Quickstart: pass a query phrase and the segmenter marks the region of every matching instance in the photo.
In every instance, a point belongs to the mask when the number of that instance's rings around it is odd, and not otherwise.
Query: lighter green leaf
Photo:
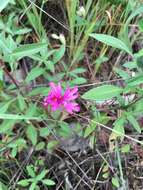
[[[37,144],[37,130],[33,125],[29,125],[27,131],[27,136],[34,146],[35,145]]]
[[[60,125],[61,129],[60,127],[59,134],[63,137],[69,137],[71,134],[71,130],[69,126],[66,122],[61,122]]]
[[[8,187],[1,182],[0,183],[0,190],[8,190]]]
[[[33,178],[35,178],[35,173],[33,167],[33,165],[28,165],[26,168],[28,172],[28,175],[32,177]]]
[[[47,146],[47,148],[48,152],[52,152],[57,145],[58,145],[58,141],[54,140],[53,140],[49,142]]]
[[[137,121],[134,117],[135,116],[129,115],[127,117],[128,120],[132,125],[137,132],[141,133],[141,129]]]
[[[87,82],[85,78],[81,77],[78,77],[74,79],[71,81],[72,86],[73,85],[78,85],[83,84]]]
[[[126,44],[129,44],[127,45],[131,47],[131,43],[130,42],[128,28],[129,24],[133,18],[143,13],[143,6],[141,5],[137,7],[138,8],[133,10],[135,11],[132,11],[132,12],[124,24],[122,33],[124,40],[125,42],[126,40]]]
[[[36,147],[36,151],[38,151],[44,149],[45,143],[43,142],[41,142],[37,144]]]
[[[42,68],[36,67],[32,69],[28,74],[25,80],[27,82],[29,82],[35,79],[44,73],[44,69]]]
[[[26,104],[23,96],[19,94],[17,98],[18,98],[18,102],[20,110],[22,111],[26,108]]]
[[[54,52],[53,56],[53,60],[54,64],[58,62],[59,60],[60,62],[60,59],[64,56],[65,52],[65,45],[62,45],[61,47]]]
[[[6,52],[7,53],[11,53],[11,49],[9,48],[7,43],[6,42],[4,35],[1,34],[0,37],[0,50],[1,48],[4,53]]]
[[[24,115],[9,114],[0,114],[0,119],[16,120],[35,120],[39,121],[44,120],[40,117],[32,117]]]
[[[6,7],[11,0],[0,0],[0,12]]]
[[[36,178],[37,181],[40,181],[44,178],[48,171],[47,170],[43,170]]]
[[[43,96],[47,96],[50,89],[49,87],[38,87],[36,88],[35,88],[28,93],[29,96],[32,96],[39,95],[39,94]]]
[[[45,127],[46,128],[40,128],[40,136],[43,137],[47,137],[50,133],[50,132],[49,128]]]
[[[91,36],[89,37],[92,37],[101,42],[106,44],[107,45],[112,47],[117,48],[126,52],[130,54],[131,56],[132,54],[132,53],[125,43],[119,39],[109,35],[103,34],[99,34],[93,33],[89,35]]]
[[[87,126],[85,130],[84,135],[85,138],[89,136],[91,133],[95,131],[97,124],[95,122],[91,122],[89,126]]]
[[[115,121],[113,125],[114,125],[113,130],[112,128],[112,132],[110,136],[110,140],[116,140],[117,137],[124,137],[125,133],[124,126],[125,120],[126,119],[122,117],[120,118],[119,118]]]
[[[0,126],[0,133],[4,133],[11,129],[11,131],[16,121],[14,120],[4,120],[2,124]]]
[[[130,151],[131,146],[128,144],[125,145],[121,147],[121,152],[124,153],[129,153]]]
[[[112,183],[115,187],[119,188],[120,184],[119,183],[118,178],[114,177],[112,177]]]
[[[29,190],[35,190],[36,186],[37,183],[35,182],[33,182],[29,188]]]
[[[28,44],[22,45],[14,50],[12,53],[12,56],[18,59],[22,59],[20,58],[27,56],[32,56],[30,55],[35,54],[39,52],[47,47],[47,44],[45,43],[34,43],[32,44]]]
[[[141,75],[143,74],[139,75],[130,79],[127,81],[127,85],[131,87],[134,86],[138,85],[143,83],[143,75]]]
[[[43,182],[43,183],[48,186],[52,186],[56,184],[55,183],[53,180],[47,179],[45,179],[41,181]]]
[[[23,179],[25,180],[20,180],[17,184],[22,186],[25,187],[29,185],[29,181],[28,183],[27,179]]]
[[[6,112],[8,109],[12,101],[10,101],[6,103],[1,105],[0,110],[1,115],[2,114]]]
[[[103,100],[107,100],[117,96],[121,93],[122,93],[123,89],[119,87],[111,85],[102,85],[104,86],[100,86],[92,89],[83,94],[82,97],[84,99],[94,100],[98,101]]]

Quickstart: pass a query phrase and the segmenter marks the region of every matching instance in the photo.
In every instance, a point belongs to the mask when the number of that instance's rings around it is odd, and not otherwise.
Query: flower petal
[[[74,102],[65,102],[64,105],[65,110],[69,113],[72,114],[74,110],[76,112],[80,111],[80,108],[78,104]]]
[[[71,88],[67,88],[64,94],[64,97],[65,101],[69,101],[74,100],[78,97],[78,88],[76,87],[72,88],[71,90]]]
[[[51,93],[56,95],[54,96],[58,96],[57,97],[62,95],[62,90],[61,85],[59,82],[57,86],[55,83],[51,82],[50,83],[51,91],[49,92],[53,92]]]
[[[76,102],[72,101],[75,100],[78,96],[78,89],[77,87],[71,88],[68,87],[65,91],[64,95],[62,95],[62,89],[60,81],[57,85],[53,82],[50,82],[50,85],[51,89],[48,95],[44,99],[43,104],[46,108],[49,104],[51,107],[52,111],[61,110],[65,109],[67,112],[72,114],[74,111],[77,112],[81,109],[80,108],[79,106]]]

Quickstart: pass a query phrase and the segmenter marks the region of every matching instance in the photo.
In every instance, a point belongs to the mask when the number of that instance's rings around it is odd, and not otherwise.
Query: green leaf
[[[5,33],[0,33],[0,49],[3,53],[4,55],[4,59],[9,60],[9,56],[7,54],[11,55],[12,51],[17,47],[16,43],[15,43],[10,35],[6,38],[4,34]]]
[[[124,40],[125,42],[126,40],[126,44],[129,44],[127,45],[131,47],[131,43],[130,42],[128,28],[129,24],[133,18],[137,16],[138,15],[143,13],[143,6],[141,5],[136,8],[138,9],[134,9],[134,7],[132,12],[128,17],[128,18],[124,24],[123,29],[122,33],[121,31],[122,37]]]
[[[139,20],[138,25],[141,32],[143,32],[143,20],[141,20],[143,19]]]
[[[132,125],[137,132],[141,133],[141,129],[137,121],[134,117],[135,116],[129,115],[127,115],[127,118],[128,120]]]
[[[123,70],[118,68],[114,68],[114,70],[119,76],[125,80],[130,78],[130,76],[127,72]]]
[[[117,177],[112,177],[112,183],[115,187],[119,188],[120,186],[119,182]]]
[[[22,111],[26,108],[26,104],[23,96],[19,94],[18,97],[18,102],[20,110]]]
[[[65,45],[61,45],[61,47],[54,52],[53,56],[53,60],[54,64],[58,62],[59,60],[60,62],[60,59],[64,56],[65,50]]]
[[[10,114],[0,114],[0,119],[14,120],[35,120],[40,121],[44,119],[40,117],[32,117],[24,115]],[[45,119],[46,121],[46,118]]]
[[[12,157],[15,158],[17,154],[17,147],[16,147],[12,149],[11,154]]]
[[[31,32],[32,30],[28,28],[19,28],[21,29],[17,28],[13,31],[15,35],[21,35]]]
[[[8,187],[1,182],[0,183],[0,190],[8,190]]]
[[[34,182],[30,185],[29,190],[35,190],[37,182]]]
[[[105,179],[107,179],[109,176],[109,172],[106,172],[101,176]]]
[[[125,132],[124,128],[125,118],[123,117],[118,118],[116,121],[115,121],[113,125],[114,125],[113,130],[112,128],[112,132],[110,136],[110,140],[116,140],[118,136],[119,137],[124,137]]]
[[[59,130],[59,134],[63,137],[69,137],[71,134],[71,129],[68,124],[69,123],[63,122],[61,122],[60,125],[61,128]]]
[[[86,72],[86,69],[81,67],[82,68],[77,68],[69,72],[69,74],[80,74]]]
[[[44,178],[48,171],[47,170],[43,170],[36,178],[37,181],[40,181]]]
[[[127,85],[131,87],[134,86],[138,85],[143,83],[143,75],[141,75],[143,74],[139,75],[135,77],[134,77],[131,79],[127,80]]]
[[[46,69],[52,72],[56,71],[55,70],[54,63],[51,61],[46,61],[44,62],[46,66]]]
[[[41,142],[37,144],[35,150],[36,148],[36,152],[37,151],[44,149],[45,143],[43,142]]]
[[[28,175],[32,177],[33,179],[35,177],[35,173],[33,167],[33,165],[28,165],[26,168],[28,172]]]
[[[89,126],[87,126],[85,130],[84,135],[85,138],[89,136],[92,132],[94,132],[97,126],[98,125],[94,122],[91,122]]]
[[[24,147],[26,147],[26,141],[24,139],[20,138],[18,139],[14,141],[13,141],[6,146],[13,148],[14,147],[20,148],[20,149]]]
[[[137,65],[136,62],[130,61],[131,62],[127,62],[122,65],[126,68],[133,69],[137,69]]]
[[[28,94],[29,96],[33,96],[37,95],[41,94],[39,95],[47,96],[50,89],[49,87],[36,87],[35,89],[31,90]]]
[[[55,183],[53,180],[47,179],[45,179],[41,181],[43,182],[43,183],[48,186],[52,186],[56,184]]]
[[[0,0],[0,12],[6,7],[11,0]]]
[[[98,101],[103,100],[107,100],[117,96],[121,93],[122,93],[123,89],[119,87],[111,85],[102,85],[104,86],[100,86],[92,89],[83,94],[82,97],[84,99],[94,100]]]
[[[45,70],[42,68],[36,67],[32,69],[28,74],[25,80],[27,83],[33,80],[43,74]]]
[[[92,37],[97,40],[101,42],[107,44],[105,45],[111,46],[115,48],[117,48],[126,52],[130,54],[131,56],[132,54],[132,53],[129,48],[128,48],[124,42],[117,38],[113,37],[109,35],[103,34],[99,34],[94,33],[90,34],[90,37]]]
[[[32,44],[28,44],[22,45],[14,50],[12,53],[12,56],[18,59],[20,59],[26,56],[32,56],[30,55],[35,54],[39,52],[48,46],[47,45],[46,43],[34,43]]]
[[[46,137],[50,134],[50,130],[46,127],[44,128],[40,128],[40,136],[42,137]]]
[[[0,106],[0,113],[3,114],[7,111],[9,107],[12,102],[13,101],[9,101],[9,102],[3,104],[3,102]]]
[[[131,148],[129,144],[127,144],[121,147],[121,152],[124,153],[129,153],[130,152],[130,148]]]
[[[34,146],[35,144],[36,146],[37,140],[37,130],[33,125],[29,125],[27,129],[27,136]]]
[[[58,141],[54,140],[53,140],[48,143],[47,148],[49,152],[52,152],[57,145],[58,145]]]
[[[27,179],[23,179],[25,180],[20,180],[17,184],[22,186],[25,187],[29,185],[29,181],[28,183]]]
[[[78,85],[86,83],[87,81],[85,78],[81,77],[77,77],[77,78],[72,80],[70,83],[73,85]]]
[[[9,130],[11,129],[12,130],[14,125],[16,121],[14,120],[5,120],[1,123],[3,124],[0,124],[0,133],[5,133]]]

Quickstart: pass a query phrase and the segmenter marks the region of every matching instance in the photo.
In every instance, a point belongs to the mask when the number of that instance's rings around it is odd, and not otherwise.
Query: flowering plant
[[[75,101],[75,99],[79,96],[78,93],[78,89],[77,87],[71,88],[68,87],[64,92],[64,94],[61,85],[61,83],[58,83],[57,85],[53,82],[51,82],[50,85],[51,90],[50,91],[48,95],[44,98],[43,105],[47,108],[49,106],[51,107],[52,111],[61,110],[61,111],[65,111],[71,114],[75,111],[76,112],[78,112],[80,109],[79,105]]]

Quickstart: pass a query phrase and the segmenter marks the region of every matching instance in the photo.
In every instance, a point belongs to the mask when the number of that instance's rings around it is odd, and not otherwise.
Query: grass
[[[0,112],[0,189],[5,190],[22,190],[26,189],[33,190],[61,189],[65,190],[104,189],[142,189],[143,187],[140,179],[142,178],[142,168],[141,164],[142,156],[142,115],[143,111],[142,90],[142,33],[143,29],[142,18],[143,9],[141,1],[123,0],[114,1],[110,0],[102,0],[98,1],[88,0],[87,1],[77,0],[54,1],[46,0],[35,1],[27,0],[17,0],[14,5],[12,0],[0,6],[1,13],[0,24]],[[43,98],[49,94],[49,81],[57,83],[61,80],[62,88],[78,86],[79,94],[77,101],[80,106],[80,112],[71,114],[61,111],[52,112],[51,109],[47,109],[43,107]],[[140,165],[138,168],[136,162]]]

